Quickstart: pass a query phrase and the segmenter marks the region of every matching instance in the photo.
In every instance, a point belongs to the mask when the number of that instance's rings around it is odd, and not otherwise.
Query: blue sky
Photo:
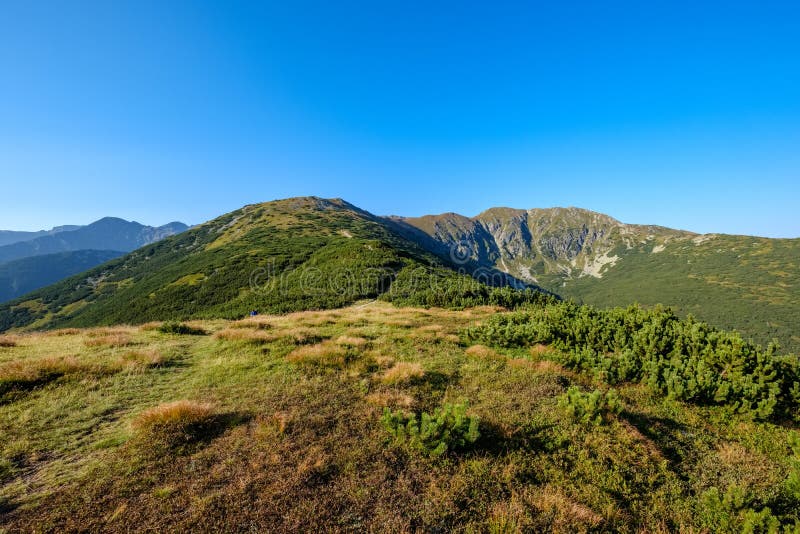
[[[473,215],[491,206],[538,207],[574,205],[605,212],[626,222],[659,224],[698,231],[796,237],[800,235],[800,8],[799,2],[353,2],[45,2],[4,0],[0,20],[0,229],[36,229],[113,215],[155,225],[176,219],[195,224],[249,203],[300,195],[342,197],[374,213],[414,215],[452,211]]]

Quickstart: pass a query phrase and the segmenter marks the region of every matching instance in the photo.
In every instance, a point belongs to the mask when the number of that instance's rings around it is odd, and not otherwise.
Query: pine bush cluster
[[[479,437],[479,421],[477,417],[467,415],[468,402],[453,404],[447,403],[435,410],[433,415],[423,412],[419,416],[385,408],[382,417],[381,422],[397,444],[404,444],[431,456],[440,456],[451,450],[463,449],[474,443]]]
[[[471,341],[503,347],[524,347],[539,343],[550,345],[561,351],[560,362],[573,369],[585,371],[610,384],[634,381],[644,383],[653,390],[668,397],[696,403],[726,405],[738,413],[748,414],[757,419],[800,417],[800,366],[795,356],[778,356],[778,346],[774,343],[763,349],[745,340],[736,332],[721,331],[691,317],[682,320],[670,310],[659,307],[648,310],[636,306],[603,310],[567,303],[552,303],[535,309],[494,316],[483,325],[467,329],[465,336]]]
[[[588,425],[600,425],[608,421],[610,415],[620,413],[622,406],[616,390],[611,389],[606,392],[597,389],[591,392],[582,392],[578,386],[571,386],[564,395],[559,398],[559,406],[575,421]]]

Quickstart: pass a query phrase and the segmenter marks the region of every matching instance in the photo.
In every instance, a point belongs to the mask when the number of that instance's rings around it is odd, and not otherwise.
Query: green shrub
[[[759,510],[755,509],[756,503],[746,490],[740,486],[732,485],[723,494],[715,486],[700,495],[698,513],[700,522],[708,531],[715,532],[758,534],[778,534],[781,530],[781,522],[768,507],[764,506]],[[791,524],[785,524],[782,532],[795,532]]]
[[[175,321],[168,321],[158,327],[159,332],[167,334],[190,335],[206,335],[207,333],[205,330],[187,325],[187,324]]]
[[[470,343],[478,342],[503,347],[522,347],[543,343],[560,350],[558,361],[570,368],[585,371],[610,384],[632,381],[644,383],[653,390],[668,397],[700,404],[716,404],[728,406],[735,412],[749,415],[757,419],[800,419],[800,365],[795,357],[777,355],[778,346],[772,343],[765,349],[743,340],[737,332],[721,331],[692,318],[680,319],[671,310],[657,307],[648,311],[636,306],[603,310],[567,303],[553,303],[540,308],[494,316],[482,325],[465,330],[464,335]]]
[[[800,503],[800,434],[792,430],[789,434],[789,443],[792,453],[789,459],[789,469],[788,476],[785,482],[785,488],[790,499],[796,503]]]
[[[578,386],[571,386],[564,395],[559,398],[559,406],[564,409],[571,418],[583,424],[600,425],[608,421],[610,415],[620,413],[622,406],[616,391],[612,389],[606,392],[599,390],[583,393]]]
[[[411,447],[431,456],[440,456],[450,450],[463,449],[474,443],[479,437],[479,418],[466,415],[468,402],[456,404],[445,403],[441,408],[437,408],[433,415],[423,412],[419,417],[415,414],[407,414],[400,411],[394,412],[385,407],[381,421],[384,427],[389,433],[397,444],[406,444]]]

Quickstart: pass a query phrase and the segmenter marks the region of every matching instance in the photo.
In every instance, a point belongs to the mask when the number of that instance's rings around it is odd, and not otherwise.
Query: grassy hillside
[[[785,346],[796,351],[800,349],[800,336],[797,327],[800,311],[800,239],[777,239],[724,235],[701,235],[654,226],[624,224],[605,215],[575,208],[517,210],[495,207],[470,219],[453,213],[400,220],[409,230],[404,234],[422,246],[441,255],[454,252],[482,266],[497,268],[523,281],[531,282],[560,295],[600,306],[625,306],[635,301],[648,305],[663,304],[726,328],[735,328],[764,345],[776,338]]]
[[[38,329],[59,326],[86,326],[193,318],[239,318],[254,310],[273,313],[344,306],[360,299],[378,297],[407,304],[438,305],[443,298],[451,305],[472,305],[483,302],[502,304],[511,293],[493,291],[451,270],[444,261],[396,233],[386,222],[343,201],[306,197],[247,206],[180,234],[142,248],[109,263],[0,306],[0,331],[17,328]]]
[[[589,304],[608,306],[625,306],[633,302],[651,305],[659,303],[669,304],[682,314],[691,314],[720,327],[737,330],[765,345],[774,338],[789,350],[796,351],[800,348],[800,299],[800,240],[772,239],[738,236],[714,235],[667,243],[654,253],[654,247],[644,247],[634,251],[627,251],[618,265],[605,271],[602,278],[583,277],[560,285],[561,294]]]
[[[757,414],[736,403],[737,384],[760,383],[766,396],[783,391],[787,362],[774,354],[759,353],[757,365],[719,374],[709,348],[725,346],[730,363],[751,349],[733,336],[669,316],[632,310],[608,314],[558,303],[513,313],[487,307],[455,311],[396,307],[376,301],[337,310],[254,317],[239,321],[205,320],[182,325],[74,329],[0,337],[0,527],[12,531],[288,531],[625,532],[764,532],[795,524],[800,514],[800,442],[786,413]],[[633,357],[645,357],[671,343],[673,352],[692,351],[701,366],[676,373],[681,358],[660,360],[660,372],[674,388],[705,376],[699,369],[711,369],[717,387],[734,384],[710,402],[684,388],[666,394],[645,378],[624,370]],[[776,364],[781,375],[755,375]]]

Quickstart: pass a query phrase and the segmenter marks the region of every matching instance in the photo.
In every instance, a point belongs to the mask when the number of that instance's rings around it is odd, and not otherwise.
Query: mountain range
[[[599,306],[639,304],[664,304],[717,325],[737,329],[764,345],[775,337],[788,349],[800,347],[796,327],[800,314],[797,296],[800,290],[800,239],[773,239],[715,234],[703,235],[656,226],[625,224],[606,215],[576,208],[530,209],[492,208],[472,218],[452,213],[414,218],[376,216],[340,199],[304,197],[250,205],[150,245],[0,306],[0,330],[79,326],[200,317],[239,317],[253,310],[272,312],[338,307],[367,297],[425,305],[478,302],[486,290],[467,283],[470,274],[495,285],[526,287]]]
[[[158,227],[146,226],[139,223],[111,217],[107,217],[85,226],[68,225],[56,227],[50,230],[31,232],[1,231],[0,237],[0,302],[6,301],[90,268],[148,244],[183,231],[189,227],[177,221]]]

